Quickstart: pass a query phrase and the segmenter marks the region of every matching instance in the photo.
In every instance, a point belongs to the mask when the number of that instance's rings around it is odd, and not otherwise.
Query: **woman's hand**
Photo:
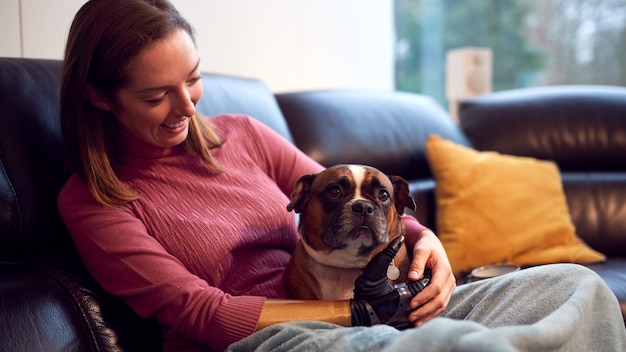
[[[422,230],[413,249],[413,259],[409,271],[409,280],[414,281],[422,277],[425,267],[432,269],[432,278],[428,286],[411,300],[410,305],[412,311],[409,315],[408,318],[416,327],[435,317],[445,310],[450,300],[452,293],[456,286],[456,280],[454,276],[444,248],[437,236],[430,230]]]

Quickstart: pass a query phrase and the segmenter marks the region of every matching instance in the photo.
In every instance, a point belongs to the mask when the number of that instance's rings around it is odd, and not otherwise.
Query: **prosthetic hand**
[[[382,251],[373,258],[365,268],[363,274],[355,281],[354,298],[350,302],[353,326],[369,326],[379,324],[386,324],[399,329],[409,328],[412,324],[408,321],[409,305],[410,300],[427,286],[432,275],[429,269],[425,270],[424,277],[417,281],[403,283],[395,285],[389,282],[387,275],[388,266],[404,243],[404,237],[400,236],[393,241]]]

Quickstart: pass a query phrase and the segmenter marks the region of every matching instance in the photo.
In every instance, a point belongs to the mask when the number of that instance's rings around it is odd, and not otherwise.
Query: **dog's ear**
[[[399,176],[390,176],[390,179],[394,187],[394,204],[399,215],[403,214],[406,207],[412,210],[416,210],[416,204],[414,199],[410,194],[408,182]]]
[[[301,213],[306,207],[310,199],[311,188],[313,181],[318,174],[308,174],[300,177],[297,181],[291,194],[290,202],[287,206],[287,210],[290,211],[294,210],[297,213]]]

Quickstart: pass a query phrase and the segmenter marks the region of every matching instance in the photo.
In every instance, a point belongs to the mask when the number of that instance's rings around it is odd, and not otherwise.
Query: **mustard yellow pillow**
[[[500,263],[512,263],[524,266],[562,262],[588,263],[604,260],[604,255],[590,248],[577,236],[571,219],[563,190],[559,171],[555,163],[531,158],[505,155],[494,152],[480,152],[444,139],[438,136],[430,136],[426,144],[426,153],[436,181],[437,219],[437,230],[456,275],[464,274],[481,265]]]

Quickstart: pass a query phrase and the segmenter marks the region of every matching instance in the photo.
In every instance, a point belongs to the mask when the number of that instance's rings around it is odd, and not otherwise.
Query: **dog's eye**
[[[389,192],[386,190],[381,190],[379,193],[379,198],[381,201],[385,201],[389,200],[390,196]]]
[[[329,199],[334,200],[340,199],[342,195],[341,189],[337,186],[332,186],[334,187],[330,187],[327,191],[326,194]]]

